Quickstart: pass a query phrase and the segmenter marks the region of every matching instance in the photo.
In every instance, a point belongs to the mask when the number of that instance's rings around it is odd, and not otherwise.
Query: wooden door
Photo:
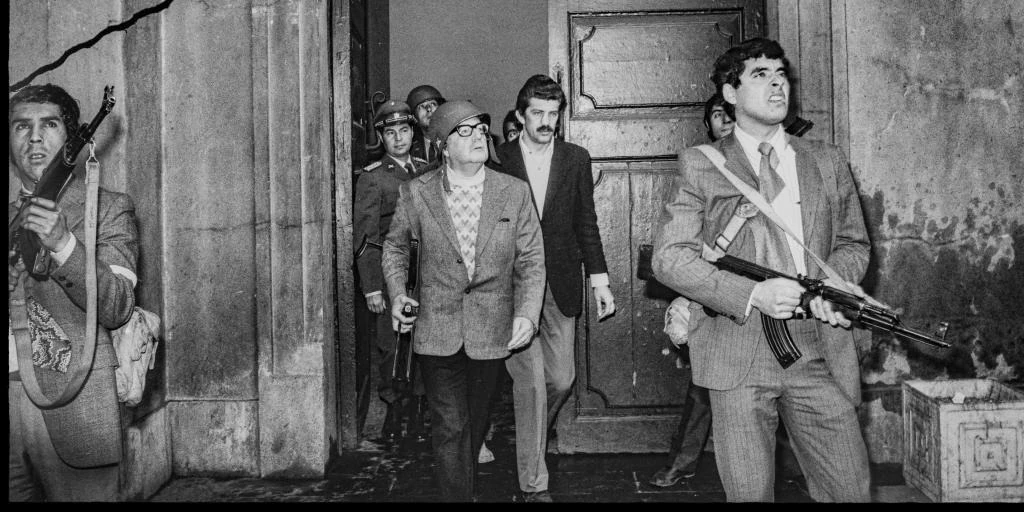
[[[576,345],[577,379],[573,394],[559,418],[557,446],[561,452],[644,452],[665,451],[679,418],[679,411],[690,377],[662,330],[669,294],[636,278],[637,246],[652,242],[653,225],[671,193],[671,175],[676,171],[676,156],[683,147],[705,142],[707,135],[702,123],[704,101],[715,92],[709,77],[715,58],[731,46],[747,38],[765,34],[765,0],[640,1],[632,0],[552,0],[549,4],[549,38],[551,75],[561,82],[569,100],[562,126],[566,140],[587,148],[592,155],[598,220],[618,311],[610,318],[598,323],[592,297],[587,296],[587,308],[578,325]]]

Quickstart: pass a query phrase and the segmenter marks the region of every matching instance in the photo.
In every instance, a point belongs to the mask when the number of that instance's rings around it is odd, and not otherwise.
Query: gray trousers
[[[109,502],[118,501],[119,465],[113,465],[82,469],[69,466],[56,453],[40,411],[27,396],[21,382],[9,380],[9,501],[14,501]]]
[[[575,334],[575,318],[564,315],[559,311],[549,288],[545,293],[538,334],[527,347],[515,353],[506,360],[506,367],[513,381],[513,394],[516,436],[517,473],[521,490],[525,492],[535,492],[547,490],[549,476],[545,461],[547,445],[547,430],[553,425],[559,410],[569,395],[575,376],[574,342]]]
[[[710,390],[716,461],[728,501],[774,502],[776,433],[780,417],[788,432],[794,453],[806,479],[811,498],[819,502],[870,502],[870,476],[867,452],[854,406],[843,394],[832,377],[823,358],[807,358],[784,370],[771,354],[764,339],[758,343],[753,364],[747,376],[739,386],[729,390]]]

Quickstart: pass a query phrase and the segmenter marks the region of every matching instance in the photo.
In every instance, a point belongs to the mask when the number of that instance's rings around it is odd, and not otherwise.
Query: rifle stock
[[[116,100],[113,96],[113,86],[106,86],[100,109],[88,125],[83,124],[76,132],[73,127],[67,127],[67,138],[60,154],[56,156],[40,177],[32,193],[32,197],[38,197],[56,202],[71,179],[78,155],[84,147],[92,138],[97,128],[114,106]],[[21,228],[21,219],[29,203],[25,201],[15,216],[9,223],[9,241],[8,246],[16,252],[15,260],[20,257],[31,275],[38,280],[47,280],[46,270],[48,265],[46,257],[40,258],[42,246],[37,234]]]
[[[414,327],[405,333],[397,332],[395,338],[395,357],[392,370],[392,381],[398,383],[410,383],[412,375],[413,339]],[[417,291],[419,259],[418,255],[419,241],[414,238],[409,241],[410,252],[408,276],[406,284],[406,295],[414,299]],[[407,304],[403,309],[403,316],[414,316],[418,314],[418,308]]]

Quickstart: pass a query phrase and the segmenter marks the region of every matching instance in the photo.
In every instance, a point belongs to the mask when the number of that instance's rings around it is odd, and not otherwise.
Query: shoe
[[[527,502],[542,503],[552,503],[554,502],[550,494],[547,490],[545,490],[534,492],[523,492],[523,501],[529,503]]]
[[[396,405],[392,403],[388,403],[381,434],[384,441],[391,442],[396,441],[402,437],[402,428],[401,421],[400,406]]]
[[[493,462],[495,459],[493,452],[487,448],[485,443],[481,445],[481,447],[478,456],[478,463],[482,463],[481,464]]]
[[[428,409],[427,401],[425,396],[414,397],[410,400],[409,409],[408,434],[417,441],[425,441],[429,438],[425,422],[425,415]]]
[[[689,468],[685,468],[681,470],[677,469],[672,466],[666,466],[655,473],[649,481],[650,484],[657,487],[669,487],[674,485],[681,480],[695,476],[696,472]]]

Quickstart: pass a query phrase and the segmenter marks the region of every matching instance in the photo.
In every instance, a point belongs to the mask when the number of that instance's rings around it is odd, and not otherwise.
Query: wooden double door
[[[560,81],[569,99],[562,126],[566,140],[587,148],[593,157],[597,214],[618,311],[614,316],[598,323],[592,297],[586,297],[587,309],[578,324],[576,344],[577,379],[573,394],[559,417],[557,447],[561,452],[664,452],[679,419],[678,414],[691,376],[663,331],[664,314],[671,296],[669,291],[636,279],[637,246],[652,242],[653,230],[663,204],[671,197],[677,154],[683,148],[706,141],[702,104],[715,92],[709,77],[715,59],[731,46],[747,38],[766,34],[764,0],[697,1],[553,0],[549,4],[549,72]]]

